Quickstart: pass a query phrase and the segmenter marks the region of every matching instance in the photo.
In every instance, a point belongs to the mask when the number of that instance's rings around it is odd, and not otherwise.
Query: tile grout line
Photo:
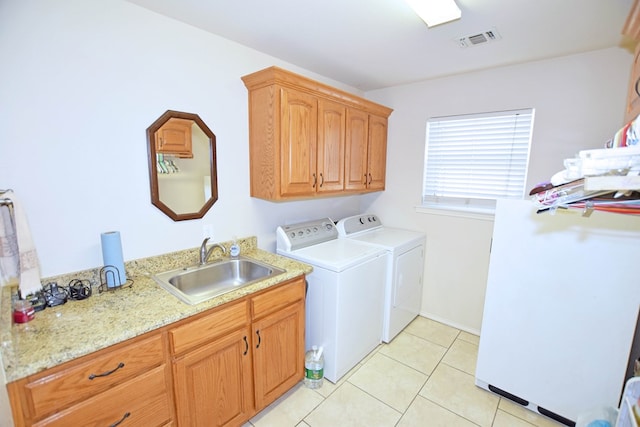
[[[419,388],[418,392],[416,392],[411,401],[405,410],[401,412],[387,403],[354,384],[347,379],[345,382],[349,382],[353,386],[395,411],[401,414],[399,419],[394,425],[394,427],[399,424],[417,398],[423,398],[429,401],[447,411],[457,416],[462,416],[421,395],[420,392],[424,387],[431,377],[431,375],[443,361],[444,358],[451,348],[454,342],[459,338],[461,332],[459,329],[449,346],[445,347],[440,344],[427,339],[421,336],[405,331],[408,334],[421,340],[440,347],[446,350],[439,359],[431,373],[427,374],[405,363],[404,362],[384,353],[380,353],[380,349],[390,345],[393,341],[392,339],[390,343],[383,343],[375,349],[375,353],[379,353],[383,356],[396,362],[418,373],[426,376],[425,380]],[[367,363],[372,356],[370,355],[367,360],[363,365]]]
[[[448,362],[444,360],[452,350],[458,340],[475,347],[479,346],[477,335],[452,327],[449,327],[457,332],[434,329],[429,329],[431,324],[422,322],[414,328],[417,333],[405,330],[401,332],[424,342],[442,348],[444,351],[438,359],[430,373],[426,373],[410,365],[410,360],[404,362],[389,354],[385,354],[385,349],[390,347],[395,339],[388,343],[382,342],[351,370],[345,375],[345,379],[338,385],[332,385],[331,390],[327,392],[326,396],[318,390],[312,390],[321,399],[311,408],[294,424],[301,427],[314,426],[307,421],[311,414],[315,413],[333,394],[348,384],[389,409],[400,416],[393,426],[399,426],[409,411],[420,397],[425,400],[450,414],[465,420],[471,425],[481,427],[481,425],[425,396],[420,393],[432,378],[432,374],[442,365],[452,369],[460,373],[474,377],[475,375],[464,370],[468,363],[457,366],[453,366],[456,362],[455,355],[451,353],[452,357]],[[354,376],[371,361],[374,356],[378,353],[385,358],[426,377],[403,411],[398,409],[352,382]],[[499,399],[493,411],[490,424],[486,427],[494,426],[497,416],[501,411],[509,417],[513,417],[528,426],[539,427],[547,424],[541,424],[534,419],[530,420],[500,408],[503,398],[487,391],[482,391],[494,395]],[[424,336],[428,335],[438,339],[441,331],[445,331],[441,338],[448,339],[453,336],[449,344],[445,346]],[[249,420],[245,427],[255,427],[261,423],[254,424]],[[422,330],[421,326],[425,326],[425,333],[418,335]],[[301,387],[305,387],[302,380]]]

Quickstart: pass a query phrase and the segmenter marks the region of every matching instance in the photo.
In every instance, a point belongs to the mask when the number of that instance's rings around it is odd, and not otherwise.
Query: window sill
[[[475,207],[477,208],[468,207],[447,205],[429,206],[422,205],[415,207],[416,212],[425,214],[445,216],[490,221],[494,221],[495,209],[493,208],[483,208]]]

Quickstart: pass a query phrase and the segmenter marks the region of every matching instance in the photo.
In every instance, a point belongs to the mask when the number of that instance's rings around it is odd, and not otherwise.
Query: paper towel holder
[[[132,286],[134,282],[133,280],[125,277],[125,281],[123,282],[120,277],[120,272],[115,266],[111,265],[106,265],[100,269],[100,284],[98,288],[99,293],[106,291],[111,291],[123,288],[128,288]],[[113,283],[110,285],[106,284],[109,282]]]

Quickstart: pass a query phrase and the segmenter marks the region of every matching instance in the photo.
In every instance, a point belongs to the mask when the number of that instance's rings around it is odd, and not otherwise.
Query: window
[[[480,114],[440,117],[429,119],[427,123],[422,206],[441,208],[473,210],[493,210],[497,198],[523,199],[526,182],[534,113],[532,109]]]

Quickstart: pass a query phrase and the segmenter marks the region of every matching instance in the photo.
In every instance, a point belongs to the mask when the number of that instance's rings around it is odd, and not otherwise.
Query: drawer
[[[112,350],[100,353],[95,357],[83,358],[87,361],[77,362],[70,362],[69,367],[39,378],[36,375],[34,380],[30,380],[25,384],[23,398],[26,407],[33,418],[38,418],[77,402],[83,401],[96,394],[111,388],[115,385],[128,380],[153,367],[164,363],[165,356],[163,346],[162,336],[158,334],[149,338]]]
[[[216,309],[210,314],[177,327],[169,331],[173,354],[177,354],[212,340],[248,324],[247,301],[243,301],[226,305]]]
[[[172,420],[171,403],[167,386],[166,365],[162,365],[128,382],[119,385],[103,393],[64,410],[34,424],[32,426],[45,427],[87,426],[91,425],[112,426],[121,421],[122,426],[140,426],[149,427],[167,425],[171,425]]]
[[[252,318],[255,319],[276,311],[278,311],[295,302],[305,298],[305,294],[306,284],[303,276],[285,284],[251,298],[252,314]]]

